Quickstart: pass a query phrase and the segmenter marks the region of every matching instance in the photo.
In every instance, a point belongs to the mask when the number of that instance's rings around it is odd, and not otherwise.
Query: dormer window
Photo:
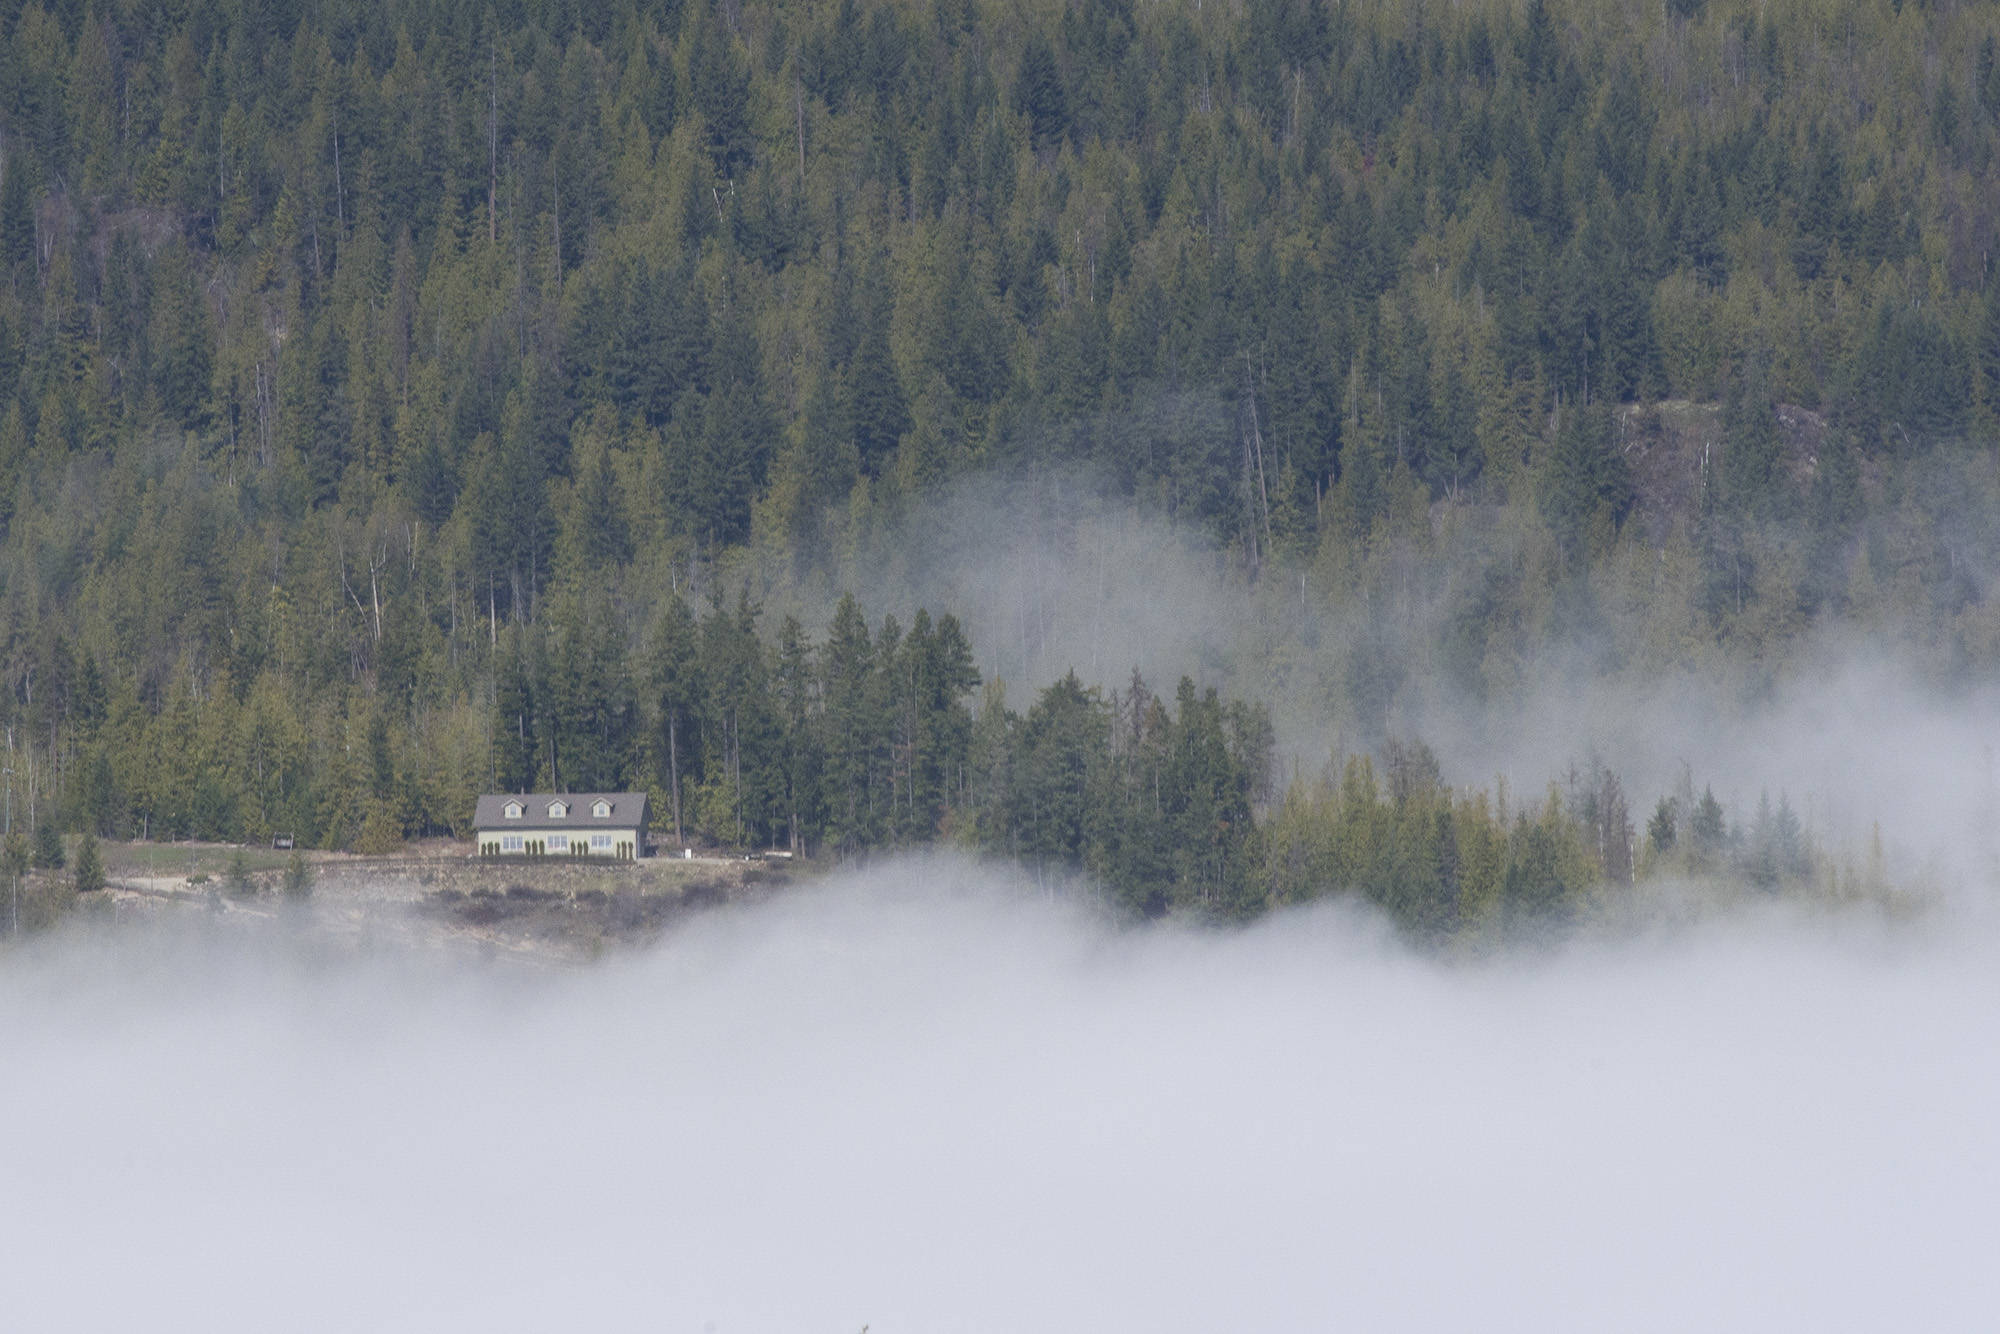
[[[603,819],[608,818],[611,814],[611,803],[600,798],[592,805],[592,814],[594,818]]]
[[[518,819],[522,817],[524,807],[517,801],[508,801],[504,808],[504,816],[508,819]]]
[[[549,818],[556,819],[566,818],[568,814],[568,803],[558,800],[550,803],[548,810]]]

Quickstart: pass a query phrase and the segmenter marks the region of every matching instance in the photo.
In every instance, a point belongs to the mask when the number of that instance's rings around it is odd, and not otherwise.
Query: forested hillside
[[[1003,781],[1051,735],[1076,746],[1074,782],[1145,750],[1141,690],[1093,694],[1072,677],[1010,714],[955,619],[871,629],[839,593],[912,508],[967,476],[1066,476],[1216,547],[1243,596],[1340,613],[1328,643],[1272,618],[1273,663],[1314,663],[1313,703],[1363,744],[1385,738],[1399,693],[1440,688],[1502,707],[1556,651],[1627,676],[1741,663],[1766,674],[1827,626],[1859,626],[1953,679],[1993,672],[2000,634],[1990,595],[2000,543],[2000,287],[1987,281],[2000,203],[2000,10],[1971,4],[1561,0],[990,3],[986,0],[581,4],[108,0],[0,12],[0,666],[16,810],[71,828],[370,846],[463,828],[483,788],[651,786],[697,837],[847,850],[949,836],[1021,850],[978,822],[1022,810],[930,757],[982,754],[983,782]],[[1221,754],[1195,784],[1213,832],[1337,797],[1272,791],[1256,707],[1189,690],[1154,721]],[[1150,845],[1108,816],[1029,850],[1114,871]],[[934,694],[843,714],[864,669]],[[1292,896],[1235,843],[1234,893]],[[1203,901],[1194,862],[1144,882]]]

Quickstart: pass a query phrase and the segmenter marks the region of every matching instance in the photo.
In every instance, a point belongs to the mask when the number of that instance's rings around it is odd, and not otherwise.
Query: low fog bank
[[[1450,667],[1455,619],[1495,571],[1509,570],[1523,538],[1500,529],[1440,540],[1437,552],[1377,554],[1363,568],[1325,556],[1308,570],[1246,575],[1242,555],[1113,496],[1087,476],[1057,471],[1020,478],[963,478],[856,543],[820,582],[857,592],[872,617],[948,607],[967,623],[985,679],[1006,681],[1010,706],[1025,711],[1037,690],[1073,668],[1086,683],[1122,689],[1135,668],[1169,698],[1180,675],[1271,708],[1284,773],[1316,771],[1333,754],[1375,751],[1386,738],[1421,738],[1438,754],[1448,783],[1482,786],[1503,778],[1516,796],[1533,800],[1571,767],[1601,761],[1620,775],[1640,836],[1655,801],[1690,776],[1696,792],[1711,784],[1734,822],[1751,818],[1761,795],[1786,796],[1816,841],[1859,859],[1878,824],[1894,872],[1936,888],[1985,895],[2000,879],[2000,667],[1940,683],[1936,662],[1836,623],[1801,631],[1780,662],[1729,654],[1694,629],[1681,656],[1651,667],[1607,658],[1603,642],[1562,640],[1556,617],[1530,640],[1505,692],[1472,697]]]
[[[1016,477],[988,475],[962,478],[915,502],[850,546],[823,577],[824,592],[853,591],[876,621],[887,611],[907,621],[917,607],[956,613],[970,631],[982,674],[1018,689],[1040,689],[1073,669],[1085,681],[1121,686],[1135,668],[1170,692],[1173,679],[1184,673],[1217,685],[1232,672],[1234,656],[1252,639],[1257,609],[1244,593],[1231,556],[1188,528],[1174,526],[1104,492],[1103,484],[1081,474],[1057,470]],[[830,616],[831,597],[816,595],[792,609],[808,620]]]
[[[1442,966],[1402,951],[1381,924],[1338,905],[1280,914],[1243,933],[1118,929],[995,871],[944,859],[890,864],[769,902],[701,917],[650,954],[555,979],[190,935],[68,935],[0,960],[0,1201],[10,1324],[33,1329],[735,1330],[1736,1329],[1984,1329],[2000,1297],[1989,1249],[2000,1209],[2000,934],[1959,922],[1742,916],[1662,940],[1579,943],[1558,954]]]
[[[1433,742],[1448,773],[1465,782],[1496,774],[1530,794],[1571,765],[1600,759],[1620,772],[1640,829],[1654,802],[1689,775],[1697,790],[1710,785],[1736,818],[1749,818],[1761,797],[1786,795],[1816,840],[1857,855],[1878,827],[1893,864],[1966,902],[1993,905],[2000,871],[2000,691],[1989,687],[1943,691],[1927,685],[1908,663],[1845,638],[1828,637],[1800,671],[1749,698],[1732,698],[1722,684],[1691,673],[1644,684],[1627,681],[1564,681],[1534,692],[1514,709],[1488,712],[1457,706],[1414,721],[1412,728]]]

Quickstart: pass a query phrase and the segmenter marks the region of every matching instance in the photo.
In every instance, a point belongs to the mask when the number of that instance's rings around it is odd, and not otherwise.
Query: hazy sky
[[[1365,918],[1338,910],[1282,915],[1244,934],[1114,930],[990,872],[939,861],[903,864],[698,921],[651,952],[572,974],[530,977],[418,960],[331,958],[274,938],[228,943],[182,934],[52,942],[0,961],[0,1282],[11,1327],[24,1329],[812,1331],[1986,1329],[2000,1305],[2000,947],[1987,928],[1739,918],[1673,937],[1445,967],[1406,955]]]

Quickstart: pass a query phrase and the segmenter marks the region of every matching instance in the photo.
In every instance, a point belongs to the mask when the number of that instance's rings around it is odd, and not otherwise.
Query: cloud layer
[[[744,1330],[1847,1329],[1983,1327],[2000,1300],[1989,1244],[2000,1221],[2000,950],[1989,933],[1744,918],[1665,942],[1583,945],[1557,956],[1444,966],[1405,955],[1369,920],[1336,908],[1280,916],[1246,933],[1120,932],[986,870],[944,860],[895,865],[696,922],[649,955],[557,978],[439,969],[418,959],[333,957],[271,942],[70,938],[10,959],[1,975],[1,1234],[15,1323],[34,1329]]]

